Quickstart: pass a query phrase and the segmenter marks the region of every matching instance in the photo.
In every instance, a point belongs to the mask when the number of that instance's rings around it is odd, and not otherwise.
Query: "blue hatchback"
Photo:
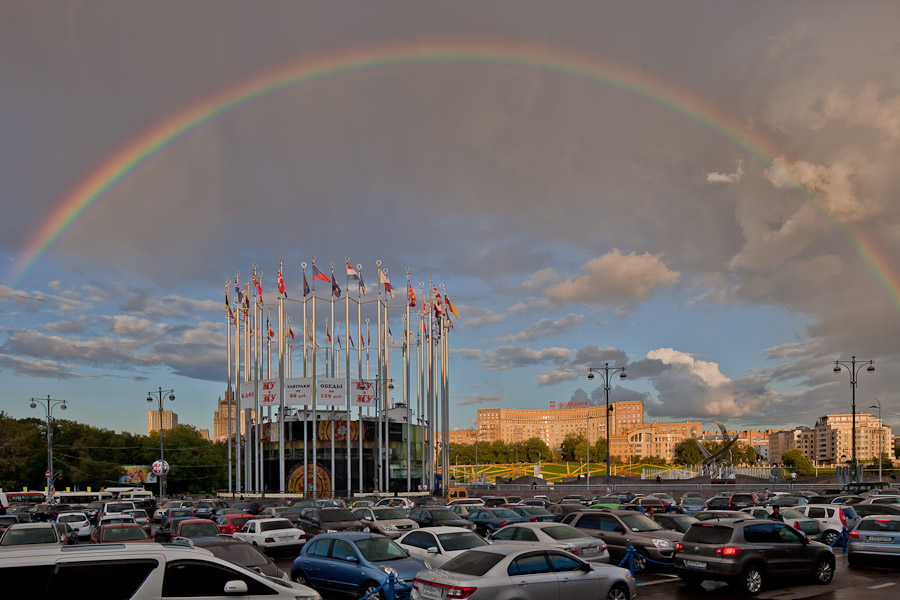
[[[410,584],[418,571],[431,568],[428,563],[412,557],[401,547],[389,538],[383,535],[359,532],[321,534],[311,539],[303,548],[300,554],[293,562],[291,570],[292,580],[320,591],[345,592],[360,597],[379,587],[392,574],[400,581]],[[396,597],[401,599],[410,597],[409,589],[399,587],[396,591]],[[380,592],[379,597],[385,599],[387,594]]]
[[[481,508],[467,515],[465,518],[474,524],[476,533],[486,536],[502,528],[509,524],[527,522],[531,520],[507,508]]]

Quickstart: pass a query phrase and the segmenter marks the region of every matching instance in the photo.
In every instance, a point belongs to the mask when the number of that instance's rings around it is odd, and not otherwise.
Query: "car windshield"
[[[619,498],[612,496],[605,497],[600,497],[593,500],[594,503],[619,504]]]
[[[215,544],[211,546],[204,546],[204,548],[210,551],[215,555],[243,566],[255,566],[267,564],[268,560],[260,551],[248,544],[242,543],[229,543],[225,544]]]
[[[900,532],[900,520],[887,518],[879,518],[875,519],[867,519],[860,522],[857,528],[860,531],[875,531],[896,532]]]
[[[684,498],[681,503],[684,506],[705,506],[706,502],[701,498]]]
[[[377,521],[388,520],[406,519],[406,512],[402,509],[387,509],[385,510],[379,510],[373,511]]]
[[[807,517],[798,511],[790,509],[780,510],[781,516],[785,519],[804,519]]]
[[[533,507],[528,506],[518,509],[525,513],[532,516],[544,516],[553,514],[547,510],[541,507]]]
[[[213,537],[218,535],[218,530],[214,523],[185,523],[180,530],[180,536],[190,538],[203,537]]]
[[[655,531],[664,529],[663,527],[651,519],[641,514],[636,514],[630,515],[625,515],[621,517],[626,526],[633,532],[638,532]]]
[[[142,509],[137,509],[133,510],[124,511],[126,512],[124,513],[132,516],[136,518],[148,518],[148,515],[146,511]]]
[[[497,509],[492,512],[493,517],[506,519],[509,518],[517,518],[521,516],[511,510],[507,509]]]
[[[170,511],[169,516],[170,518],[174,517],[183,516],[193,516],[193,512],[189,509],[175,509]]]
[[[710,544],[720,544],[725,543],[731,540],[733,530],[729,527],[714,525],[693,525],[688,529],[683,538],[683,542],[690,542]]]
[[[49,527],[45,528],[14,529],[7,530],[0,541],[0,545],[4,546],[33,544],[46,543],[55,543],[57,539],[55,532]]]
[[[294,520],[298,519],[300,516],[300,511],[295,509],[282,509],[277,511],[276,512],[277,516],[283,518]]]
[[[453,551],[464,550],[476,547],[488,545],[488,542],[476,534],[471,532],[460,532],[456,533],[439,534],[438,538],[445,551]]]
[[[107,542],[128,541],[149,539],[148,533],[141,527],[112,527],[105,529],[102,533],[102,541]]]
[[[133,509],[133,505],[130,503],[120,503],[112,504],[106,504],[105,511],[109,513],[116,512],[122,512],[129,509]]]
[[[471,550],[460,555],[450,560],[441,567],[442,570],[466,575],[477,576],[482,576],[486,573],[505,557],[503,554],[491,552],[483,552],[475,550]]]
[[[84,515],[74,514],[68,514],[66,515],[62,515],[58,517],[58,521],[61,522],[68,523],[81,522],[86,520],[86,517]]]
[[[586,534],[568,525],[561,524],[563,525],[555,525],[542,528],[543,532],[556,540],[564,540],[582,538],[587,537]]]
[[[398,545],[390,539],[386,537],[381,536],[365,539],[357,540],[356,545],[365,559],[371,562],[380,562],[393,560],[407,558],[408,554]]]
[[[322,522],[356,521],[356,517],[348,510],[336,509],[334,510],[321,511],[320,517]]]
[[[280,520],[264,521],[260,521],[260,530],[265,531],[293,529],[294,525],[289,521],[285,519],[278,519]]]
[[[430,513],[432,519],[437,520],[459,520],[459,515],[454,512],[450,510],[431,510]],[[519,515],[513,515],[518,517]]]

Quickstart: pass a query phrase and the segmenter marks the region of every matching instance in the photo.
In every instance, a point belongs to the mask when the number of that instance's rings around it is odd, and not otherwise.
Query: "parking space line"
[[[654,581],[643,581],[636,584],[638,587],[670,583],[676,582],[679,578],[675,575],[675,579],[666,579]]]
[[[890,583],[886,583],[874,586],[871,586],[867,589],[875,590],[884,588],[896,585],[896,582],[888,582]]]

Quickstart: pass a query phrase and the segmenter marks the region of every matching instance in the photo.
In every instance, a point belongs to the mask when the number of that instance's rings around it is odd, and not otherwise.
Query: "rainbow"
[[[21,250],[8,278],[10,288],[15,290],[44,256],[114,190],[143,165],[186,136],[224,115],[281,91],[316,80],[373,69],[411,65],[450,63],[471,63],[542,70],[595,82],[644,99],[693,121],[730,142],[768,168],[781,152],[773,143],[703,99],[673,85],[630,68],[594,57],[589,58],[548,48],[517,44],[462,41],[458,42],[429,42],[377,48],[366,48],[293,63],[258,75],[214,94],[170,115],[142,133],[108,158],[67,194]],[[869,239],[838,221],[831,219],[885,288],[896,306],[900,309],[900,276],[892,267],[891,260]],[[797,182],[793,182],[823,213],[831,218],[827,210]]]

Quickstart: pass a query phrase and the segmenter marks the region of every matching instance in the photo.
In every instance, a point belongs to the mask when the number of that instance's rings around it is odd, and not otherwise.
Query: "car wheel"
[[[751,565],[745,568],[738,581],[740,587],[743,592],[749,595],[757,595],[761,590],[765,580],[765,576],[762,567],[758,565]]]
[[[834,562],[826,556],[822,556],[816,560],[814,575],[815,580],[818,584],[825,585],[830,583],[834,575]]]
[[[616,584],[611,587],[606,597],[606,600],[629,600],[630,596],[627,588],[622,584]]]
[[[363,597],[367,596],[372,593],[380,587],[375,581],[369,581],[364,583],[362,587],[362,595]],[[384,600],[384,594],[383,590],[380,590],[369,598],[372,600]]]
[[[309,580],[302,571],[299,571],[293,575],[293,581],[301,585],[305,586],[310,587]]]
[[[860,562],[858,557],[854,554],[848,554],[848,566],[851,567],[856,567],[860,566]]]
[[[827,531],[823,537],[823,542],[827,545],[832,545],[839,536],[839,533],[832,531]]]
[[[637,550],[634,555],[633,560],[634,573],[643,573],[647,571],[649,567],[648,558],[645,553],[641,550]]]

